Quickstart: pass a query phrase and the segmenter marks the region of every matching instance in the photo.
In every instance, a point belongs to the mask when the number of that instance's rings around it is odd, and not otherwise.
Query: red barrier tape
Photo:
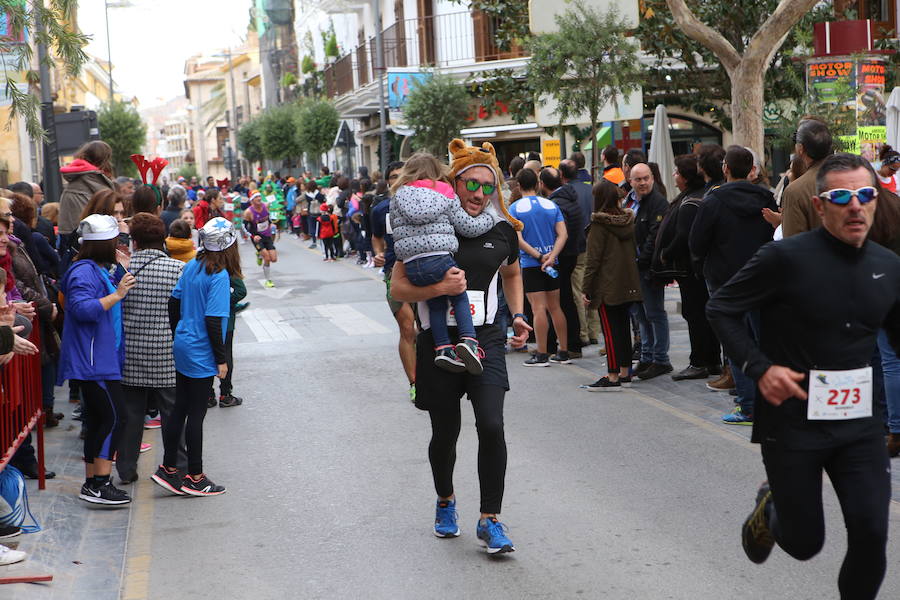
[[[45,489],[44,473],[45,469],[44,454],[41,367],[40,354],[31,356],[17,355],[8,363],[0,368],[0,447],[3,451],[0,461],[0,472],[4,469],[30,432],[36,429],[37,436],[36,445],[38,463],[39,489]],[[39,325],[36,318],[32,321],[32,329],[29,340],[40,349],[40,338]]]

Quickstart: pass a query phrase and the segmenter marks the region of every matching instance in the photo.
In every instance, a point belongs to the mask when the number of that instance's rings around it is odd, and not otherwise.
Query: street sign
[[[542,148],[543,164],[555,167],[558,167],[561,160],[561,142],[557,139],[548,139],[542,141]]]

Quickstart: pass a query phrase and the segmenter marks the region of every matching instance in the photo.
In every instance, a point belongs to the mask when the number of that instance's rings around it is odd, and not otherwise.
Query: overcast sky
[[[211,53],[223,48],[239,46],[244,37],[249,19],[250,0],[129,0],[130,8],[109,8],[111,48],[116,92],[137,96],[142,107],[155,106],[183,93],[183,72],[185,59],[197,53]],[[80,0],[78,10],[78,20],[81,31],[93,37],[86,51],[103,60],[107,60],[107,45],[104,0]],[[109,0],[114,4],[124,4],[123,0]]]

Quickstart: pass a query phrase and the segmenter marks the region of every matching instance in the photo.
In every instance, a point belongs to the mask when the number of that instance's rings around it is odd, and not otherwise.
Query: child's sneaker
[[[473,375],[481,375],[483,372],[483,367],[480,359],[483,353],[476,340],[472,338],[463,338],[455,345],[455,350],[458,357],[464,364],[467,372]]]
[[[453,347],[454,346],[443,346],[435,350],[435,357],[434,362],[436,366],[446,371],[453,373],[458,373],[466,371],[466,364],[459,359]]]

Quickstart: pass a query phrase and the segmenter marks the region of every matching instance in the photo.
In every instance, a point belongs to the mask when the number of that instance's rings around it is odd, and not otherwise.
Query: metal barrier
[[[38,465],[39,489],[45,489],[45,474],[42,402],[41,359],[39,353],[32,356],[17,355],[8,363],[0,368],[0,451],[4,451],[0,459],[0,472],[4,469],[30,432],[36,429],[36,446]],[[40,349],[40,335],[38,322],[36,317],[32,324],[32,329],[29,340]]]

